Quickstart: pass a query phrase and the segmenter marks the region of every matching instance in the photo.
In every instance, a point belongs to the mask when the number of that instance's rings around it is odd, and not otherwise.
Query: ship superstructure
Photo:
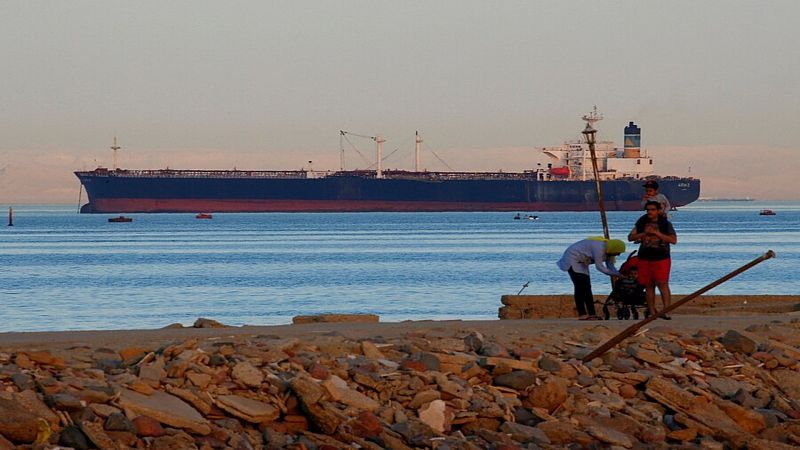
[[[627,178],[640,179],[654,175],[653,161],[641,147],[641,129],[632,121],[624,129],[623,148],[616,148],[614,141],[602,140],[595,144],[600,180],[610,180]],[[561,146],[541,148],[541,151],[551,159],[546,168],[536,170],[537,178],[543,181],[558,180],[567,180],[580,181],[595,180],[591,164],[589,145],[579,140],[565,141]],[[595,128],[594,124],[604,118],[595,108],[590,114],[583,116],[583,120]]]

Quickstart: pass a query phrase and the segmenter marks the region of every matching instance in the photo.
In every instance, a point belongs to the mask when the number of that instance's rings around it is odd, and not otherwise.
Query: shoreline
[[[534,337],[543,331],[557,332],[578,329],[591,329],[600,326],[612,330],[620,331],[635,322],[629,320],[581,321],[570,317],[566,318],[495,320],[430,320],[368,323],[319,323],[305,324],[224,326],[220,328],[169,327],[150,329],[7,332],[0,333],[0,351],[38,347],[53,349],[63,349],[78,345],[99,345],[113,349],[145,344],[184,339],[218,339],[226,337],[243,337],[265,335],[278,336],[282,338],[299,338],[331,334],[352,339],[397,338],[412,332],[427,332],[451,334],[471,330],[490,335],[511,335],[525,338]],[[740,315],[675,315],[672,321],[656,321],[651,328],[663,325],[681,331],[694,331],[705,328],[724,327],[731,329],[742,330],[752,325],[762,325],[800,317],[800,312],[793,313]]]

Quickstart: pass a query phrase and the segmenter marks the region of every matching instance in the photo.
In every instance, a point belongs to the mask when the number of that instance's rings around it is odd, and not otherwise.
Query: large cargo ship
[[[416,170],[381,170],[381,144],[386,141],[379,137],[373,138],[377,144],[376,169],[369,170],[314,171],[310,169],[291,171],[198,170],[128,170],[114,167],[74,172],[87,192],[89,201],[79,209],[83,213],[185,212],[347,212],[386,211],[587,211],[599,209],[588,143],[569,141],[560,146],[538,149],[551,158],[551,162],[523,172],[434,172],[418,170],[421,138],[416,136]],[[656,179],[673,206],[679,207],[697,200],[700,192],[700,179],[654,176],[653,160],[640,149],[641,129],[631,121],[625,129],[624,146],[620,150],[610,141],[597,142],[595,146],[605,208],[610,211],[640,210],[644,179]],[[595,112],[582,117],[590,125],[603,118]]]

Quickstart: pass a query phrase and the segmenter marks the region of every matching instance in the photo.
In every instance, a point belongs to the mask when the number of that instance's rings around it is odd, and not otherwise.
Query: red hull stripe
[[[217,212],[430,212],[453,211],[592,211],[597,210],[597,205],[586,203],[569,204],[558,202],[531,202],[507,203],[407,201],[388,202],[384,201],[308,200],[226,200],[204,199],[144,199],[106,198],[93,201],[83,209],[94,213],[183,212],[191,213],[206,212],[210,213]],[[640,201],[626,201],[624,202],[605,202],[607,210],[629,211],[640,210]]]

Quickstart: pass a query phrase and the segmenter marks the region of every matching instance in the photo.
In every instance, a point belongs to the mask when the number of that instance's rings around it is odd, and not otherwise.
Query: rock
[[[212,380],[211,375],[203,373],[191,372],[187,372],[186,377],[193,385],[201,389],[205,389]]]
[[[694,420],[729,439],[742,440],[742,430],[735,421],[734,421],[707,398],[702,396],[695,396],[669,381],[659,377],[653,377],[647,384],[646,395],[673,410],[686,414]]]
[[[246,386],[255,388],[260,387],[264,379],[264,375],[261,370],[253,366],[248,362],[243,362],[235,365],[232,371],[232,377]]]
[[[184,328],[183,324],[179,323],[172,323],[161,328],[164,329],[180,329]]]
[[[280,450],[288,447],[289,443],[289,436],[283,433],[267,428],[263,430],[263,440],[267,450]]]
[[[536,382],[536,377],[534,374],[528,371],[521,370],[517,370],[510,373],[498,376],[494,378],[494,384],[500,386],[504,386],[521,391],[525,389]]]
[[[548,356],[542,356],[538,363],[539,368],[551,372],[557,372],[561,369],[562,363],[559,361],[552,358]]]
[[[121,431],[136,432],[136,429],[132,422],[122,413],[116,412],[108,415],[104,424],[104,429],[108,431]]]
[[[33,387],[33,381],[32,377],[28,374],[24,373],[16,373],[11,376],[13,382],[21,392],[22,391],[34,388]]]
[[[738,391],[743,390],[746,392],[752,388],[747,383],[734,379],[726,377],[709,377],[705,380],[712,392],[713,392],[724,398],[732,398]]]
[[[21,392],[12,394],[11,399],[24,407],[30,413],[39,418],[43,418],[52,425],[57,425],[61,419],[41,400],[33,390],[27,390]]]
[[[41,365],[54,367],[58,369],[62,369],[65,368],[65,363],[63,359],[59,357],[54,356],[50,351],[28,351],[24,352],[28,359],[31,361]]]
[[[631,356],[641,361],[647,362],[651,364],[657,365],[664,361],[668,361],[672,359],[672,357],[665,357],[655,352],[643,349],[633,345],[632,345],[627,348],[627,353]]]
[[[78,398],[70,394],[63,393],[56,394],[45,396],[45,402],[52,408],[63,411],[80,411],[84,406]]]
[[[523,443],[550,444],[550,440],[547,436],[541,429],[513,422],[507,421],[500,426],[500,431],[510,435],[510,437],[516,441]]]
[[[88,440],[82,431],[77,426],[68,426],[59,434],[59,445],[77,450],[87,450],[89,447]]]
[[[119,413],[121,411],[117,408],[109,405],[93,403],[89,405],[90,409],[98,416],[106,418],[115,413]]]
[[[215,320],[204,318],[199,318],[193,323],[193,328],[225,328],[230,327]]]
[[[129,366],[133,365],[137,363],[148,353],[147,349],[139,347],[128,347],[119,351],[119,354],[125,366]]]
[[[360,409],[373,411],[380,407],[380,403],[365,395],[349,387],[346,382],[337,376],[333,375],[329,379],[322,382],[322,385],[327,391],[333,400]]]
[[[496,343],[490,342],[485,342],[479,351],[479,354],[489,357],[505,357],[509,356],[507,349],[500,345]]]
[[[413,409],[419,409],[423,405],[439,399],[442,397],[439,391],[431,390],[425,390],[417,393],[409,404],[408,403],[408,408]]]
[[[121,389],[121,394],[118,401],[120,405],[136,414],[152,417],[160,422],[177,428],[186,429],[198,434],[205,435],[210,434],[210,428],[207,421],[192,407],[175,396],[159,391],[150,396],[146,396],[127,389]]]
[[[235,416],[253,423],[261,423],[275,420],[280,416],[280,412],[277,407],[260,401],[236,395],[223,395],[216,398],[216,405]]]
[[[634,440],[631,436],[608,427],[596,426],[592,425],[585,428],[588,434],[603,442],[613,445],[628,448],[633,448]]]
[[[330,435],[334,434],[341,424],[347,420],[347,417],[331,404],[328,402],[323,401],[315,404],[304,404],[304,410],[307,416],[314,425],[317,428],[324,433]]]
[[[327,323],[379,323],[379,316],[372,314],[321,314],[319,315],[303,315],[293,317],[292,322],[294,324]]]
[[[134,432],[116,431],[107,431],[106,433],[117,445],[123,449],[126,449],[130,447],[134,447],[138,439]]]
[[[553,377],[541,386],[535,386],[530,392],[527,399],[532,406],[542,408],[552,412],[559,406],[566,401],[568,395],[567,390],[568,382],[564,379],[557,377]]]
[[[781,387],[781,389],[795,401],[800,401],[800,377],[796,371],[787,369],[779,369],[770,372],[773,377]]]
[[[629,384],[622,384],[619,389],[619,395],[624,398],[628,399],[633,398],[637,395],[638,392],[635,387]]]
[[[313,363],[308,369],[309,375],[313,378],[320,380],[324,380],[329,378],[330,374],[328,370],[324,365],[317,363]]]
[[[0,450],[13,450],[15,449],[15,445],[10,441],[5,438],[0,434]]]
[[[305,405],[312,405],[317,403],[326,396],[326,390],[321,386],[308,377],[302,376],[296,376],[290,380],[290,386],[295,393]]]
[[[38,432],[37,423],[37,417],[28,411],[25,406],[15,401],[6,399],[0,397],[0,435],[14,442],[25,443],[30,443],[35,440]]]
[[[155,439],[153,442],[151,449],[154,450],[184,450],[197,449],[197,447],[194,443],[194,438],[183,432],[179,432],[177,433],[163,436]],[[249,450],[253,448],[251,446],[242,444],[236,447],[245,450]]]
[[[369,341],[362,341],[361,346],[362,352],[366,358],[373,359],[385,359],[386,357],[378,348],[376,345]]]
[[[693,441],[697,436],[697,430],[693,428],[687,428],[683,429],[672,431],[666,435],[670,439],[686,442],[689,441]]]
[[[440,433],[442,433],[449,428],[446,418],[445,411],[446,405],[444,401],[440,400],[434,400],[426,406],[419,409],[418,413],[420,420],[429,426],[434,430]]]
[[[429,447],[431,440],[438,437],[440,433],[438,433],[425,423],[417,419],[411,418],[405,422],[397,423],[391,426],[391,430],[401,435],[405,440],[409,444],[420,447]]]
[[[163,436],[166,432],[157,420],[148,416],[141,415],[133,419],[132,423],[135,429],[136,434],[142,437],[158,437]]]
[[[428,352],[421,352],[413,355],[408,360],[420,364],[423,370],[432,371],[440,371],[441,363],[439,359],[435,354]]]
[[[594,441],[592,437],[579,429],[571,423],[567,422],[562,422],[555,420],[539,423],[536,427],[542,430],[553,445],[577,444],[585,448]]]
[[[720,408],[744,430],[752,434],[756,434],[765,428],[765,418],[760,414],[750,409],[746,409],[741,406],[729,401],[723,400],[718,400],[716,403]]]
[[[88,439],[90,441],[100,450],[117,450],[118,448],[115,442],[105,432],[99,423],[88,421],[80,421],[80,428]]]
[[[485,339],[481,333],[476,331],[473,331],[463,338],[464,342],[467,351],[471,351],[475,353],[479,353],[485,342]]]
[[[361,411],[356,418],[349,422],[350,427],[353,431],[353,433],[360,437],[373,440],[379,437],[383,432],[383,427],[379,419],[372,413],[368,411]]]
[[[724,336],[720,338],[720,341],[729,352],[751,354],[755,352],[757,348],[756,342],[751,339],[746,337],[734,330],[729,330]]]
[[[620,373],[628,373],[637,372],[638,368],[635,362],[627,358],[613,357],[610,362],[611,369],[615,372]]]

